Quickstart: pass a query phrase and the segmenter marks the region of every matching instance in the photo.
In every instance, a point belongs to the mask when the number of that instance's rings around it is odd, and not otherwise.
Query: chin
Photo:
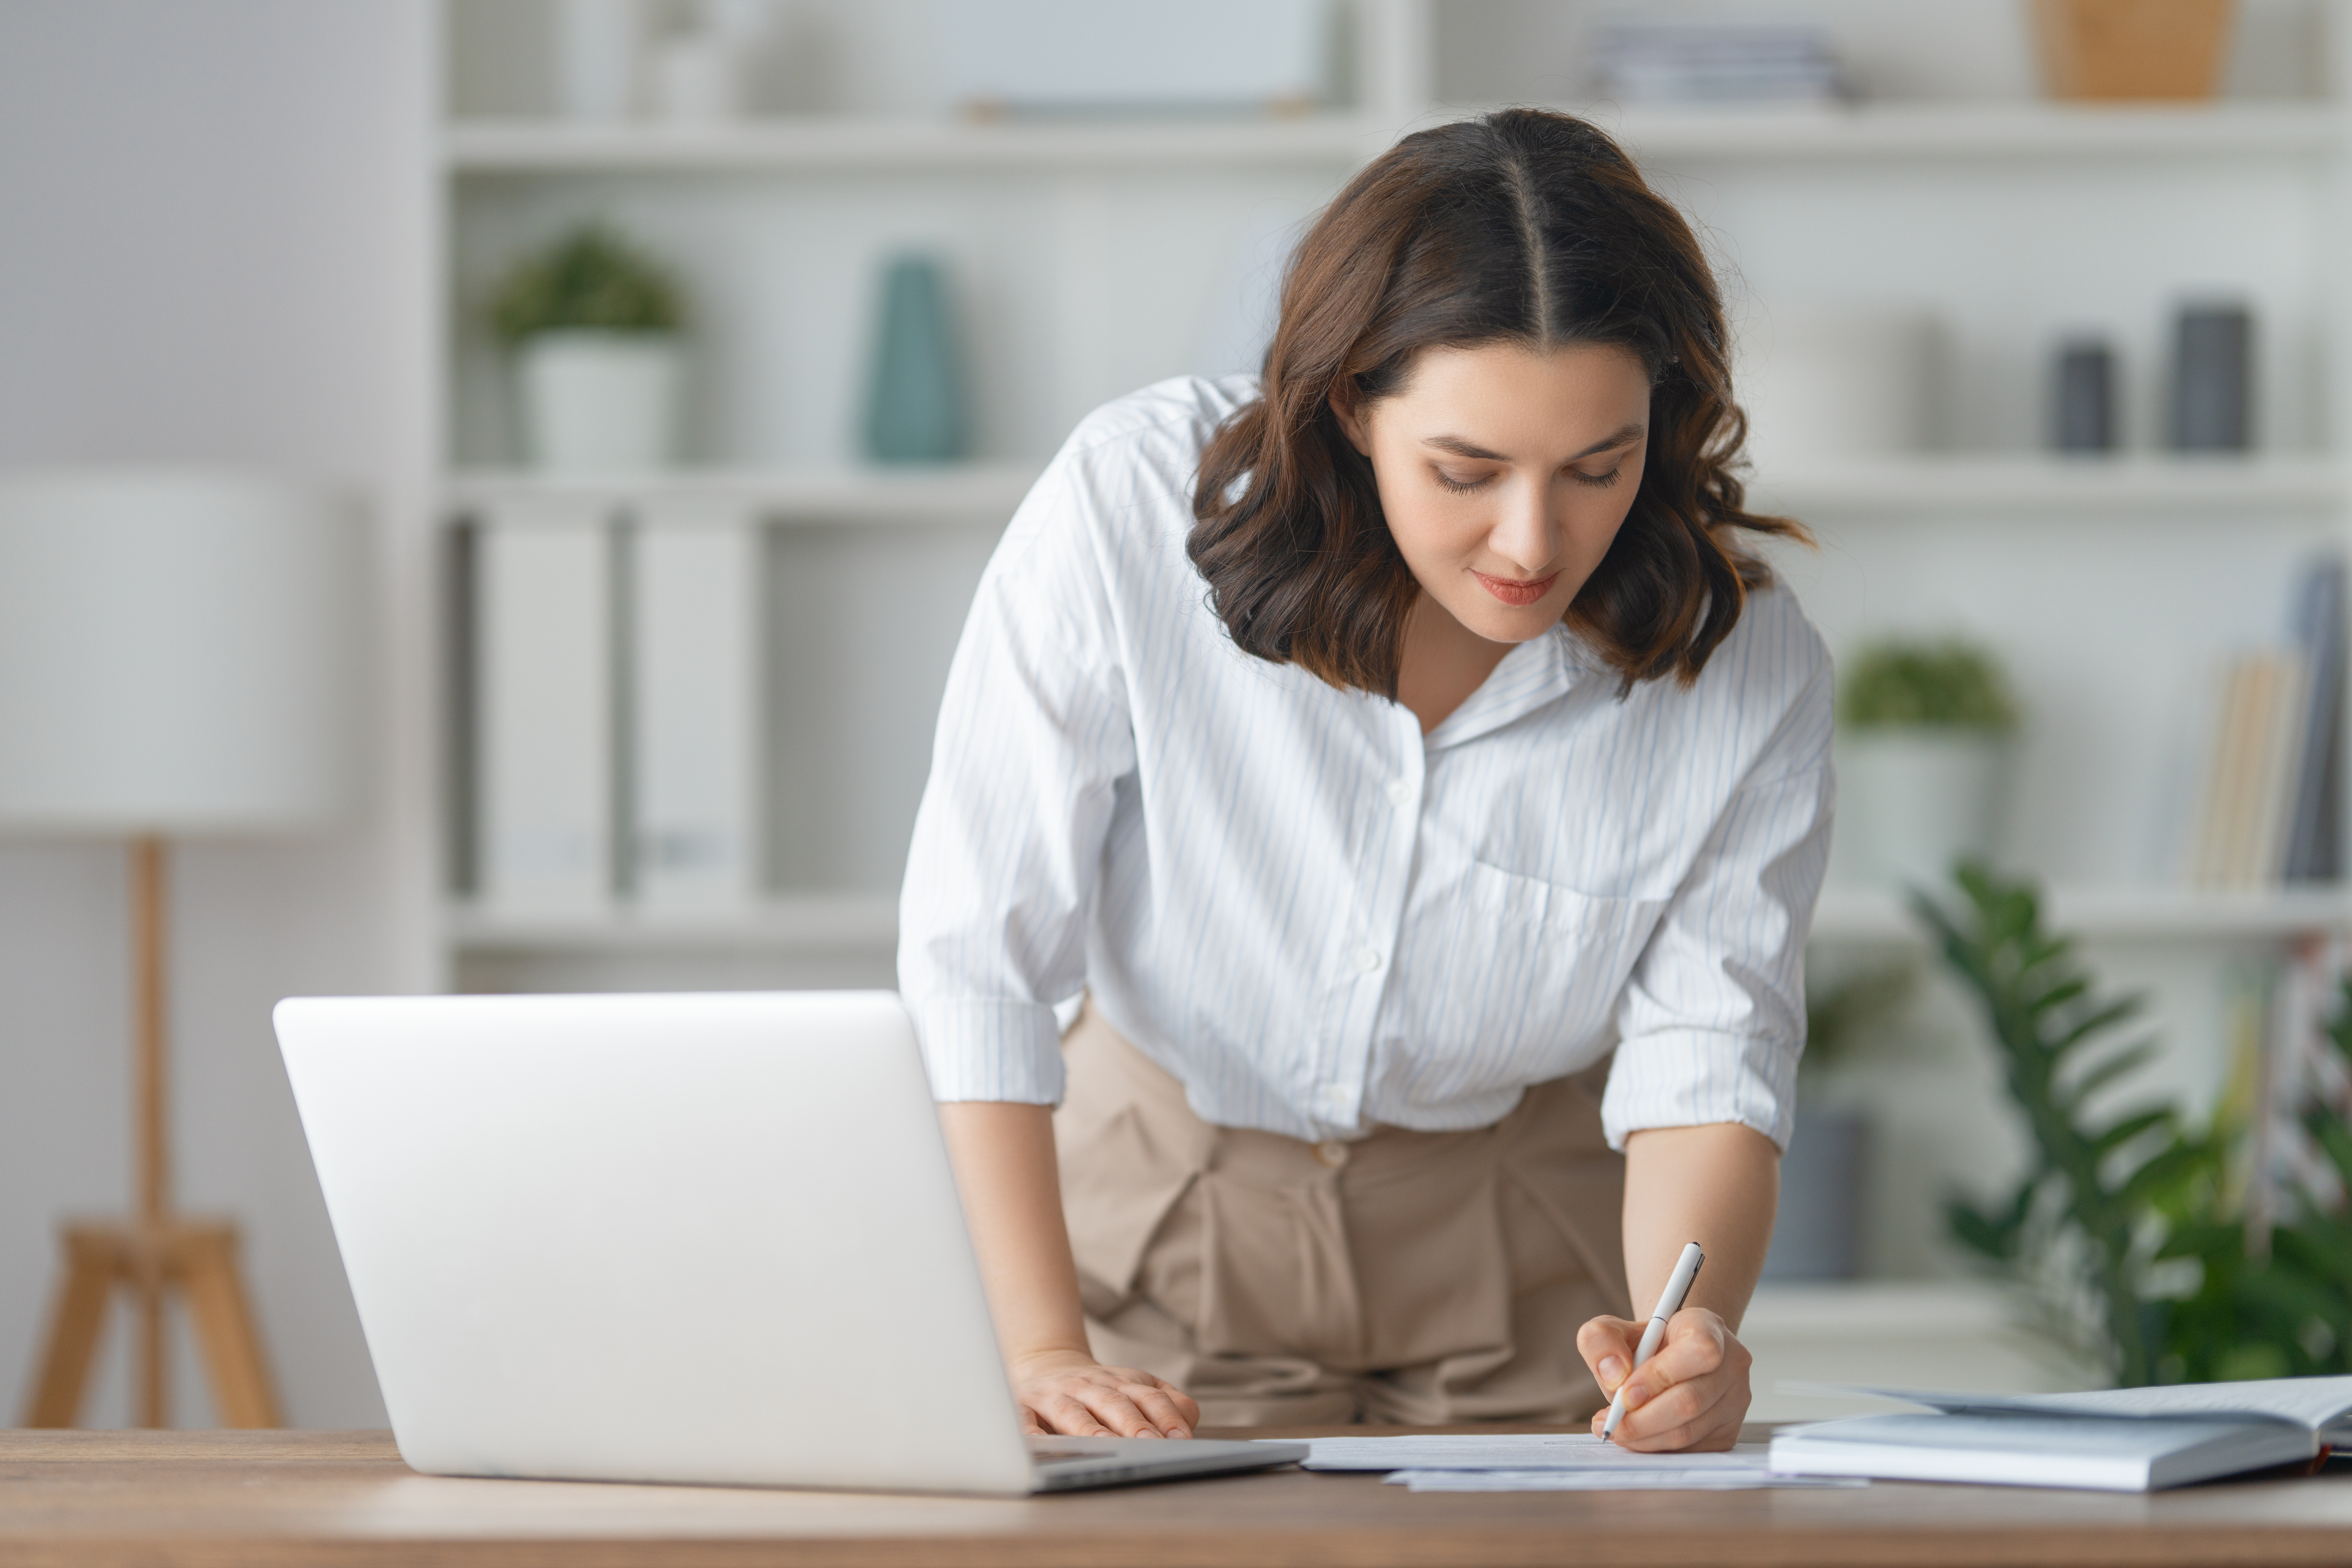
[[[1532,640],[1545,634],[1559,624],[1565,607],[1548,611],[1539,606],[1530,606],[1524,610],[1500,609],[1469,626],[1477,636],[1493,642],[1516,645]]]

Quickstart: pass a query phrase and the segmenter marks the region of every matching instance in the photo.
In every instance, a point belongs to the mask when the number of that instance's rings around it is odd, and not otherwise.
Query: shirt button
[[[1378,970],[1381,963],[1381,955],[1369,946],[1358,948],[1353,955],[1353,963],[1360,971],[1368,974]]]
[[[1393,805],[1401,808],[1408,805],[1412,798],[1412,788],[1404,780],[1395,780],[1389,783],[1386,787],[1387,797]]]
[[[1349,1094],[1345,1087],[1336,1083],[1325,1085],[1319,1092],[1319,1098],[1323,1108],[1336,1118],[1347,1114],[1349,1110]]]
[[[1328,1169],[1337,1170],[1345,1166],[1349,1162],[1350,1152],[1346,1142],[1335,1140],[1319,1142],[1314,1145],[1313,1152],[1318,1162]]]

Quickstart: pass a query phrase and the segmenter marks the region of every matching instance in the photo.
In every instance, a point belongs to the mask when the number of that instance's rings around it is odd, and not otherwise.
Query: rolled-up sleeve
[[[1619,1045],[1602,1103],[1605,1135],[1619,1150],[1632,1132],[1651,1128],[1733,1122],[1761,1131],[1785,1151],[1793,1123],[1795,1074],[1805,1039],[1803,952],[1827,864],[1836,789],[1830,760],[1831,675],[1825,656],[1785,711],[1772,744],[1732,797],[1652,935],[1619,1006]]]
[[[1055,463],[1022,506],[984,576],[955,655],[942,702],[930,773],[915,826],[901,900],[898,973],[937,1100],[1058,1103],[1064,1084],[1055,1005],[1076,994],[1085,981],[1085,927],[1118,782],[1135,768],[1133,732],[1083,488],[1066,460]]]

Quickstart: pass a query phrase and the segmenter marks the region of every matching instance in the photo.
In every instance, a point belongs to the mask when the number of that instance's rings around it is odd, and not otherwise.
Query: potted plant
[[[526,449],[534,467],[557,471],[613,471],[661,467],[674,458],[680,376],[679,329],[683,315],[678,290],[668,273],[606,228],[590,225],[518,263],[496,293],[492,314],[497,335],[516,353]]]
[[[1959,638],[1934,641],[1888,639],[1863,647],[1846,672],[1839,701],[1841,805],[1837,841],[1838,879],[1876,885],[1939,886],[1960,859],[1990,859],[1997,838],[2019,711],[2002,668],[1990,652]]]

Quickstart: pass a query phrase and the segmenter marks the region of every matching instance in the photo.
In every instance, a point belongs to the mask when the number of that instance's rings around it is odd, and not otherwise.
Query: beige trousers
[[[1584,1421],[1603,1401],[1574,1345],[1579,1326],[1597,1313],[1631,1315],[1620,1236],[1623,1161],[1603,1141],[1597,1101],[1604,1068],[1534,1087],[1499,1124],[1472,1131],[1428,1133],[1380,1125],[1364,1139],[1323,1144],[1205,1123],[1190,1110],[1180,1083],[1124,1040],[1089,1006],[1065,1041],[1068,1089],[1055,1122],[1064,1197],[1093,1350],[1101,1362],[1150,1370],[1199,1399],[1204,1425],[1361,1422],[1436,1424],[1492,1420]]]

